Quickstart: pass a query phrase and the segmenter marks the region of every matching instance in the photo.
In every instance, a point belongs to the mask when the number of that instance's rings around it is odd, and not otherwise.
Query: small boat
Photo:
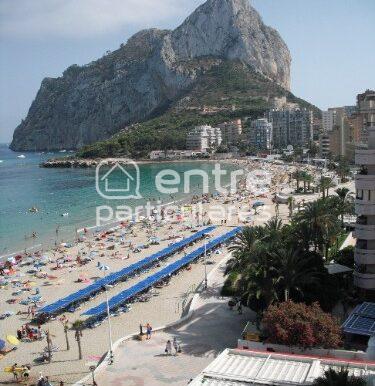
[[[22,159],[26,158],[26,156],[22,154],[16,157]]]
[[[69,213],[64,213],[60,216],[65,217],[69,216]]]
[[[38,213],[39,209],[37,207],[33,206],[34,207],[29,208],[29,212],[32,213]]]
[[[58,152],[62,153],[66,153],[66,151],[67,150],[63,149]]]

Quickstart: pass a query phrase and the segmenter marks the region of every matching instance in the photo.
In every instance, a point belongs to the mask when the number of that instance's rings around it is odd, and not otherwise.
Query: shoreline
[[[210,236],[214,238],[239,225],[262,225],[274,215],[276,206],[272,201],[275,190],[282,188],[285,192],[293,190],[286,177],[298,166],[270,165],[267,170],[272,178],[267,194],[259,195],[242,187],[236,194],[216,196],[201,204],[207,214],[199,218],[195,218],[193,207],[181,221],[176,211],[167,221],[157,220],[137,223],[132,226],[121,226],[109,233],[102,232],[93,237],[88,237],[70,247],[59,246],[56,250],[50,250],[46,252],[49,261],[42,269],[43,275],[39,272],[30,273],[30,265],[15,265],[15,275],[4,279],[11,280],[14,276],[22,283],[34,282],[42,297],[41,307],[63,298],[97,280],[102,275],[98,270],[98,263],[108,265],[111,272],[116,272],[166,247],[179,238],[189,236],[196,223],[201,224],[210,220],[209,208],[211,204],[218,205],[227,210],[233,206],[237,212],[225,223],[217,219],[211,221],[216,227]],[[34,367],[33,360],[46,346],[46,340],[21,343],[19,349],[6,355],[2,360],[3,366],[10,366],[14,363],[30,363],[32,367],[31,376],[33,380],[41,370],[53,382],[63,381],[73,383],[83,377],[78,374],[88,373],[86,363],[98,361],[108,349],[107,323],[105,322],[93,329],[86,329],[83,333],[83,360],[77,360],[78,352],[72,330],[68,332],[71,343],[70,351],[66,351],[65,338],[61,322],[56,317],[41,328],[50,330],[53,337],[53,344],[60,348],[54,354],[52,364],[42,364]],[[138,329],[140,321],[144,326],[148,321],[154,326],[161,326],[172,322],[180,318],[185,307],[204,278],[205,266],[208,274],[214,266],[205,264],[201,259],[171,278],[168,286],[153,289],[148,300],[132,303],[130,311],[111,318],[114,341]],[[11,305],[4,301],[0,302],[0,314],[12,310],[14,314],[1,321],[3,333],[15,335],[16,329],[31,321],[27,314],[27,305],[20,303],[32,293],[22,292],[17,302]],[[189,253],[201,246],[204,241],[200,241],[164,261],[160,265],[118,284],[108,290],[110,298],[121,292],[184,256],[184,252]],[[66,314],[70,322],[80,319],[83,312],[104,302],[106,294],[100,293],[96,297],[88,300],[75,310]],[[251,222],[240,222],[238,215],[240,210],[251,208],[255,200],[261,200],[265,203],[257,215],[251,215]],[[235,160],[237,166],[245,170],[262,169],[259,163],[246,160]],[[15,288],[10,280],[8,285],[1,289],[1,296],[4,300],[12,298]],[[226,249],[222,247],[220,252],[207,255],[213,265],[220,261],[226,253]],[[288,221],[288,205],[280,205],[280,219]],[[82,259],[88,257],[90,261],[83,265],[77,263],[78,256]],[[152,237],[159,239],[160,245],[149,244]],[[3,372],[0,376],[0,382],[9,379]],[[320,194],[310,194],[311,200],[316,199]],[[135,251],[141,245],[147,244],[147,248]],[[60,268],[57,268],[57,261],[63,261]],[[194,221],[189,220],[192,212]]]
[[[50,159],[38,165],[43,168],[59,168],[63,169],[76,168],[95,168],[101,163],[102,165],[110,167],[115,165],[117,162],[122,161],[123,162],[130,159],[126,157],[123,158],[119,157],[117,158],[108,158],[86,159],[75,158],[71,159],[64,158],[60,159]],[[184,159],[174,159],[158,160],[142,159],[134,160],[134,162],[140,165],[154,164],[173,163],[203,162],[223,161],[228,159],[197,158],[195,159],[188,158]]]

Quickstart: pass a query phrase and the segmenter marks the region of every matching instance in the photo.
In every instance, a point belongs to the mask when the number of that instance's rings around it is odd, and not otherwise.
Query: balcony
[[[355,211],[357,215],[375,215],[375,202],[371,201],[368,201],[357,199],[355,201]]]
[[[353,237],[360,239],[371,240],[375,239],[375,225],[368,225],[356,224],[356,223],[352,225],[354,225],[355,229],[353,233]]]
[[[357,265],[364,265],[375,264],[375,249],[361,249],[357,247],[355,248],[354,259]]]
[[[353,273],[354,279],[354,285],[357,287],[364,289],[374,289],[375,287],[375,274],[368,274],[355,272]]]
[[[375,175],[356,174],[355,177],[355,183],[356,189],[371,190],[375,190]]]
[[[357,149],[355,152],[355,163],[358,165],[375,165],[375,149]]]

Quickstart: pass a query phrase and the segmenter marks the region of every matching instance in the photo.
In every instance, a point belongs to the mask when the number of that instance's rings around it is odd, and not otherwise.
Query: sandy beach
[[[168,221],[143,221],[130,227],[125,224],[109,231],[83,235],[80,242],[62,245],[58,248],[29,257],[21,256],[18,262],[1,276],[0,293],[0,315],[12,314],[0,321],[1,331],[0,339],[6,340],[8,334],[17,336],[17,329],[31,321],[30,308],[32,304],[20,304],[31,296],[42,296],[37,306],[42,307],[85,287],[104,274],[97,268],[98,263],[108,266],[111,272],[116,272],[166,247],[180,238],[192,235],[192,229],[202,229],[202,225],[212,223],[218,227],[209,234],[212,238],[224,234],[234,226],[263,224],[278,212],[281,219],[288,221],[289,207],[285,204],[276,206],[273,202],[275,192],[290,193],[295,187],[295,182],[289,183],[289,175],[297,168],[304,168],[320,177],[320,171],[311,166],[294,166],[267,164],[267,181],[261,176],[256,191],[248,192],[243,181],[239,183],[241,189],[235,194],[220,194],[196,198],[195,202],[200,202],[201,214],[195,214],[196,207],[183,203],[180,213],[171,213]],[[42,374],[50,376],[50,381],[58,383],[62,380],[68,384],[79,380],[89,372],[89,365],[97,363],[109,348],[107,322],[93,329],[84,329],[82,339],[83,359],[78,361],[78,350],[73,331],[69,330],[70,351],[66,350],[64,330],[59,317],[41,326],[42,336],[48,329],[55,351],[51,363],[34,363],[48,344],[44,338],[30,342],[24,341],[1,358],[2,369],[15,363],[19,365],[31,364],[30,385]],[[153,289],[151,298],[146,302],[132,303],[130,311],[111,318],[114,341],[126,335],[139,331],[139,324],[149,323],[155,327],[169,323],[179,319],[198,286],[204,278],[204,266],[202,258],[198,262],[181,271],[171,279],[168,286]],[[180,258],[203,244],[201,240],[146,271],[108,289],[109,298],[113,296]],[[80,316],[83,312],[105,301],[105,293],[100,293],[94,300],[84,303],[74,312],[64,314],[70,323],[85,317]],[[265,170],[265,164],[247,160],[227,160],[247,170]],[[226,222],[210,214],[212,204],[230,210],[232,214]],[[227,251],[223,249],[208,256],[207,273],[219,262]],[[319,193],[293,195],[296,205],[317,199]],[[13,374],[0,371],[0,384],[14,384]],[[239,212],[246,210],[251,213],[245,221],[238,216]],[[35,259],[44,262],[35,272],[33,268]],[[254,202],[263,202],[255,214],[252,208]],[[158,240],[158,245],[150,245],[151,236]],[[5,351],[15,347],[6,342]],[[134,247],[147,245],[134,253]],[[353,182],[345,184],[353,191]],[[91,258],[89,262],[81,264],[87,258]],[[26,266],[27,261],[33,262]]]

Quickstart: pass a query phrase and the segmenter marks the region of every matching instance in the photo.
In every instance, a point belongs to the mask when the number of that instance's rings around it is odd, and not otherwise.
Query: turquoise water
[[[39,167],[39,163],[55,155],[49,154],[25,153],[26,159],[17,158],[21,153],[12,152],[5,146],[0,146],[0,187],[1,191],[0,206],[0,256],[40,244],[44,247],[51,246],[56,242],[74,240],[77,228],[95,226],[96,207],[103,205],[114,207],[121,205],[137,206],[145,204],[146,200],[159,199],[165,203],[169,202],[173,199],[169,195],[163,195],[156,191],[155,182],[155,177],[159,171],[166,168],[175,170],[181,177],[178,194],[174,194],[173,200],[187,198],[183,191],[183,173],[191,168],[203,170],[212,176],[211,172],[214,167],[213,163],[203,162],[169,163],[145,164],[140,166],[141,181],[140,192],[143,196],[143,200],[108,200],[101,197],[97,192],[95,186],[95,169],[47,169]],[[202,194],[202,179],[197,176],[191,179],[191,194]],[[33,206],[39,209],[38,213],[28,212]],[[229,176],[222,178],[223,185],[229,182]],[[223,169],[232,170],[233,167],[221,165]],[[116,170],[115,178],[119,179],[121,172]],[[212,177],[210,185],[212,191],[214,186]],[[34,231],[37,237],[31,237]],[[61,215],[68,212],[68,216]],[[56,228],[58,231],[56,240]]]

